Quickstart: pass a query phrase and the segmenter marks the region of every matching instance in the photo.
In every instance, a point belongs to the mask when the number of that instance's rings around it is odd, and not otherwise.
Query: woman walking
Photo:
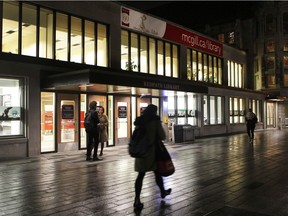
[[[161,124],[160,118],[157,114],[157,106],[150,104],[143,112],[143,116],[137,117],[134,123],[135,126],[144,128],[146,131],[145,133],[147,137],[147,145],[151,145],[150,149],[145,158],[135,158],[135,169],[138,173],[135,183],[135,194],[134,207],[134,211],[141,211],[144,205],[140,200],[140,196],[142,188],[143,180],[146,172],[150,171],[154,172],[156,182],[160,190],[161,194],[161,198],[164,198],[171,193],[172,189],[165,190],[162,177],[156,170],[156,149],[159,145],[158,140],[165,140],[165,132]]]

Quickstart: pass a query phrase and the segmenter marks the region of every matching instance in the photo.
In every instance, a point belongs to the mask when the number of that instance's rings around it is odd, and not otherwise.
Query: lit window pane
[[[122,30],[121,35],[121,68],[122,70],[126,70],[130,69],[128,67],[128,49],[129,51],[128,42],[128,32]]]
[[[85,48],[84,63],[87,64],[94,65],[95,63],[95,28],[94,23],[89,21],[85,20],[85,40],[84,38]]]
[[[134,33],[131,33],[131,61],[129,67],[130,70],[134,71],[138,71],[138,35]]]
[[[41,92],[41,152],[50,152],[55,151],[55,100],[55,93],[49,92]]]
[[[66,15],[58,13],[56,15],[56,59],[59,60],[68,61],[68,38],[68,19],[67,15]]]
[[[173,45],[173,76],[174,78],[178,78],[178,47],[175,45]]]
[[[23,3],[22,14],[22,54],[25,55],[32,56],[36,56],[36,7],[30,5],[24,4]]]
[[[105,25],[99,24],[98,23],[97,36],[97,65],[100,66],[107,67],[108,65],[108,53],[107,36],[107,28]]]
[[[164,46],[162,41],[158,41],[157,44],[158,51],[157,56],[158,59],[157,64],[158,69],[157,74],[160,75],[164,75]]]
[[[20,80],[14,79],[0,79],[0,114],[1,112],[0,120],[1,118],[0,125],[0,136],[17,135],[23,135],[23,131],[21,111],[21,99],[22,101],[21,95],[23,95],[21,88]]]
[[[19,31],[18,27],[19,17],[19,8],[18,3],[10,2],[3,2],[3,10],[2,39],[2,51],[5,52],[11,53],[18,54],[18,45]]]
[[[53,57],[53,12],[48,10],[45,10],[41,8],[40,13],[40,27],[39,31],[40,35],[39,37],[40,41],[39,46],[39,57],[52,59]]]
[[[82,63],[82,26],[81,19],[75,17],[71,17],[71,36],[70,34],[71,45],[70,50],[71,48],[71,60],[69,61],[73,62]]]
[[[151,39],[150,37],[149,42],[149,70],[150,74],[156,74],[156,44],[155,39]]]
[[[148,63],[147,54],[148,53],[147,48],[147,37],[143,36],[140,36],[140,65],[141,69],[140,67],[140,72],[147,73],[148,71],[148,66],[147,68]]]
[[[171,45],[169,43],[165,43],[165,75],[169,77],[171,76]]]

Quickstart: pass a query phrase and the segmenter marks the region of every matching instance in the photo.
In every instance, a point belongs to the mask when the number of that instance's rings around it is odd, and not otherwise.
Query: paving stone
[[[247,134],[236,134],[232,135],[197,139],[190,143],[165,143],[171,154],[176,168],[175,174],[164,179],[165,187],[172,188],[172,193],[163,200],[160,196],[159,190],[156,184],[153,172],[147,173],[144,179],[141,197],[144,207],[140,215],[191,216],[251,216],[279,216],[288,215],[288,174],[287,170],[288,158],[288,129],[274,130],[256,131],[254,145],[249,145]],[[0,160],[0,215],[25,216],[43,216],[47,215],[62,216],[83,216],[90,215],[113,216],[136,215],[133,211],[134,191],[134,182],[137,175],[134,171],[134,159],[129,157],[126,146],[105,148],[104,161],[90,162],[85,161],[85,150],[61,153],[45,154],[35,157],[17,160]]]

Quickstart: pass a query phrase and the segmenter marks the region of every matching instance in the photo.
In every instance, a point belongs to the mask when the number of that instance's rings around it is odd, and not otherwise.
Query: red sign
[[[85,114],[84,111],[81,111],[80,114],[80,128],[84,128],[84,118]]]
[[[176,26],[167,23],[165,33],[163,37],[164,38],[168,40],[174,41],[181,44],[204,51],[210,53],[212,53],[218,56],[223,56],[223,44],[222,44],[199,35]]]
[[[45,111],[44,118],[44,130],[53,130],[53,112],[51,111]]]

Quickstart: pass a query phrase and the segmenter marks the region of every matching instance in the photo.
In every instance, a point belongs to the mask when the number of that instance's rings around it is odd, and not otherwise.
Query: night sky
[[[198,30],[204,29],[205,24],[214,25],[234,21],[238,18],[243,19],[253,17],[255,9],[260,2],[254,1],[120,1],[123,3],[133,8],[138,9],[146,13],[154,15],[165,19],[169,21],[174,22],[183,26],[191,29]]]

